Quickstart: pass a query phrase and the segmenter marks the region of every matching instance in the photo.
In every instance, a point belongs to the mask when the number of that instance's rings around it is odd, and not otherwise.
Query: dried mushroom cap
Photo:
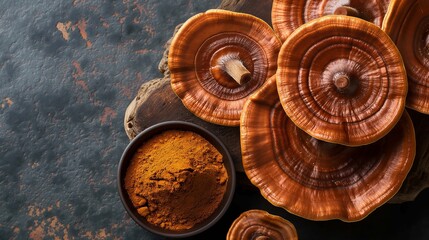
[[[307,22],[326,15],[345,15],[358,17],[369,22],[371,22],[380,27],[388,7],[390,0],[327,0],[273,0],[272,19],[274,30],[280,37],[283,42],[290,34],[300,26]]]
[[[240,129],[243,166],[246,174],[252,183],[260,189],[262,195],[274,205],[281,207],[294,214],[312,220],[340,219],[344,221],[359,221],[387,201],[399,190],[413,163],[416,149],[416,145],[413,124],[406,111],[394,129],[383,138],[375,143],[359,147],[352,147],[324,142],[311,137],[294,125],[285,113],[280,103],[276,90],[275,79],[270,79],[263,87],[250,97],[243,110]]]
[[[323,17],[305,24],[296,30],[286,41],[280,50],[276,78],[281,103],[290,119],[299,127],[312,136],[323,141],[351,146],[359,146],[374,142],[388,133],[400,118],[405,107],[405,102],[407,91],[407,81],[406,74],[400,54],[392,41],[381,29],[372,24],[357,18],[331,15]]]
[[[249,95],[261,86],[267,78],[275,74],[277,66],[277,57],[281,44],[280,40],[276,37],[273,31],[265,22],[251,15],[221,10],[210,10],[206,12],[196,15],[188,20],[181,28],[174,38],[171,45],[168,59],[168,63],[171,74],[171,86],[187,108],[197,116],[206,121],[222,125],[238,126],[242,108]]]
[[[232,224],[228,232],[226,240],[269,240],[267,239],[276,240],[297,240],[298,238],[296,230],[293,224],[286,220],[278,216],[269,214],[268,212],[260,210],[250,210],[241,214]]]
[[[425,0],[392,0],[382,27],[396,44],[403,58],[408,77],[409,89],[406,105],[410,108],[429,115],[429,29],[429,1]]]

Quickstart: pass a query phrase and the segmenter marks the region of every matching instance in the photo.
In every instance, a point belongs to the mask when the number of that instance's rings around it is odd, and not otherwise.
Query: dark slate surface
[[[160,75],[157,68],[163,52],[163,45],[170,37],[175,26],[194,14],[218,6],[218,1],[175,0],[113,1],[94,1],[26,0],[12,1],[2,0],[0,4],[0,177],[1,184],[0,207],[0,239],[52,239],[56,237],[63,239],[81,238],[94,239],[114,238],[125,239],[157,239],[152,235],[139,228],[126,214],[120,202],[116,187],[116,177],[117,165],[122,152],[129,141],[123,129],[122,123],[125,110],[142,83]]]
[[[118,161],[128,141],[122,125],[124,111],[142,83],[161,76],[157,71],[157,65],[162,56],[163,47],[176,25],[195,13],[218,6],[219,1],[175,0],[106,1],[86,0],[63,1],[57,0],[28,0],[12,1],[2,0],[0,10],[0,222],[0,239],[162,239],[138,227],[126,213],[120,202],[116,187],[116,174]],[[261,197],[256,189],[244,189],[239,187],[231,208],[223,220],[208,232],[193,239],[223,239],[232,220],[243,211],[253,208],[261,208],[280,215],[294,223],[302,239],[429,239],[429,191],[425,191],[413,202],[396,205],[384,205],[363,221],[356,223],[345,223],[338,221],[316,222],[304,220],[272,206]],[[239,181],[246,181],[245,176],[239,174]]]

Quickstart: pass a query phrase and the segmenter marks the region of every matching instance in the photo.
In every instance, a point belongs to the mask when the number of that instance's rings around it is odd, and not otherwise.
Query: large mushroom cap
[[[175,93],[179,96],[186,107],[197,116],[207,121],[221,125],[238,126],[243,105],[250,94],[261,86],[267,78],[275,74],[277,66],[277,57],[281,44],[280,40],[276,37],[273,31],[265,22],[251,15],[220,10],[210,10],[205,13],[198,14],[186,21],[174,38],[169,51],[168,63],[171,74],[171,85]]]
[[[392,0],[382,27],[390,36],[397,46],[403,57],[408,76],[409,89],[406,106],[422,113],[429,114],[429,25],[429,1],[425,0]]]
[[[285,41],[288,36],[301,25],[305,23],[320,17],[333,14],[354,16],[373,23],[378,26],[381,27],[383,19],[387,11],[390,0],[273,0],[272,19],[274,30],[280,37],[282,41]]]
[[[400,118],[405,106],[405,102],[407,91],[407,79],[401,56],[394,44],[386,34],[379,28],[372,24],[354,17],[332,15],[323,17],[312,21],[300,27],[289,37],[280,50],[276,77],[280,100],[287,114],[296,125],[315,138],[329,142],[352,146],[357,146],[371,143],[381,138],[389,132]]]
[[[243,110],[241,121],[241,136],[242,158],[244,169],[251,182],[260,189],[262,195],[273,204],[305,218],[315,220],[340,219],[344,221],[358,221],[390,199],[399,189],[411,167],[414,159],[416,145],[412,122],[406,112],[392,131],[382,139],[372,144],[359,147],[349,147],[342,145],[327,143],[313,138],[295,126],[285,113],[280,103],[276,90],[275,80],[271,79],[261,89],[250,97]]]
[[[296,230],[293,224],[286,220],[278,216],[270,214],[268,212],[260,210],[250,210],[241,214],[232,224],[228,232],[226,240],[229,240],[297,240],[298,238]]]

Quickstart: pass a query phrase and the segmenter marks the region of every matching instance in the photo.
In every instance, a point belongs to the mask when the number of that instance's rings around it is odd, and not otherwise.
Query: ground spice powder
[[[126,173],[125,182],[125,187],[133,204],[137,209],[139,214],[145,217],[148,222],[166,229],[175,230],[181,230],[190,229],[196,224],[208,218],[218,207],[225,193],[228,177],[223,161],[222,156],[213,145],[196,133],[185,131],[170,130],[157,135],[144,143],[133,157]]]

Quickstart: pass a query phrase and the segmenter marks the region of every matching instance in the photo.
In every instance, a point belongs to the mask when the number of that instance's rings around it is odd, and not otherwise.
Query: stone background
[[[119,199],[116,187],[116,172],[119,159],[129,141],[123,129],[123,118],[125,110],[142,83],[162,75],[157,70],[158,63],[162,56],[164,43],[170,38],[175,26],[194,14],[219,5],[220,1],[184,0],[124,0],[118,1],[96,0],[22,0],[16,1],[0,0],[0,216],[0,239],[162,239],[138,227],[126,213]],[[294,223],[301,239],[429,239],[429,190],[423,191],[415,201],[398,205],[388,204],[378,209],[367,218],[357,223],[344,223],[340,221],[315,222],[301,219],[271,205],[260,196],[257,191],[238,187],[236,195],[228,213],[213,229],[193,239],[223,239],[230,224],[241,212],[253,208],[259,208],[280,215]]]

